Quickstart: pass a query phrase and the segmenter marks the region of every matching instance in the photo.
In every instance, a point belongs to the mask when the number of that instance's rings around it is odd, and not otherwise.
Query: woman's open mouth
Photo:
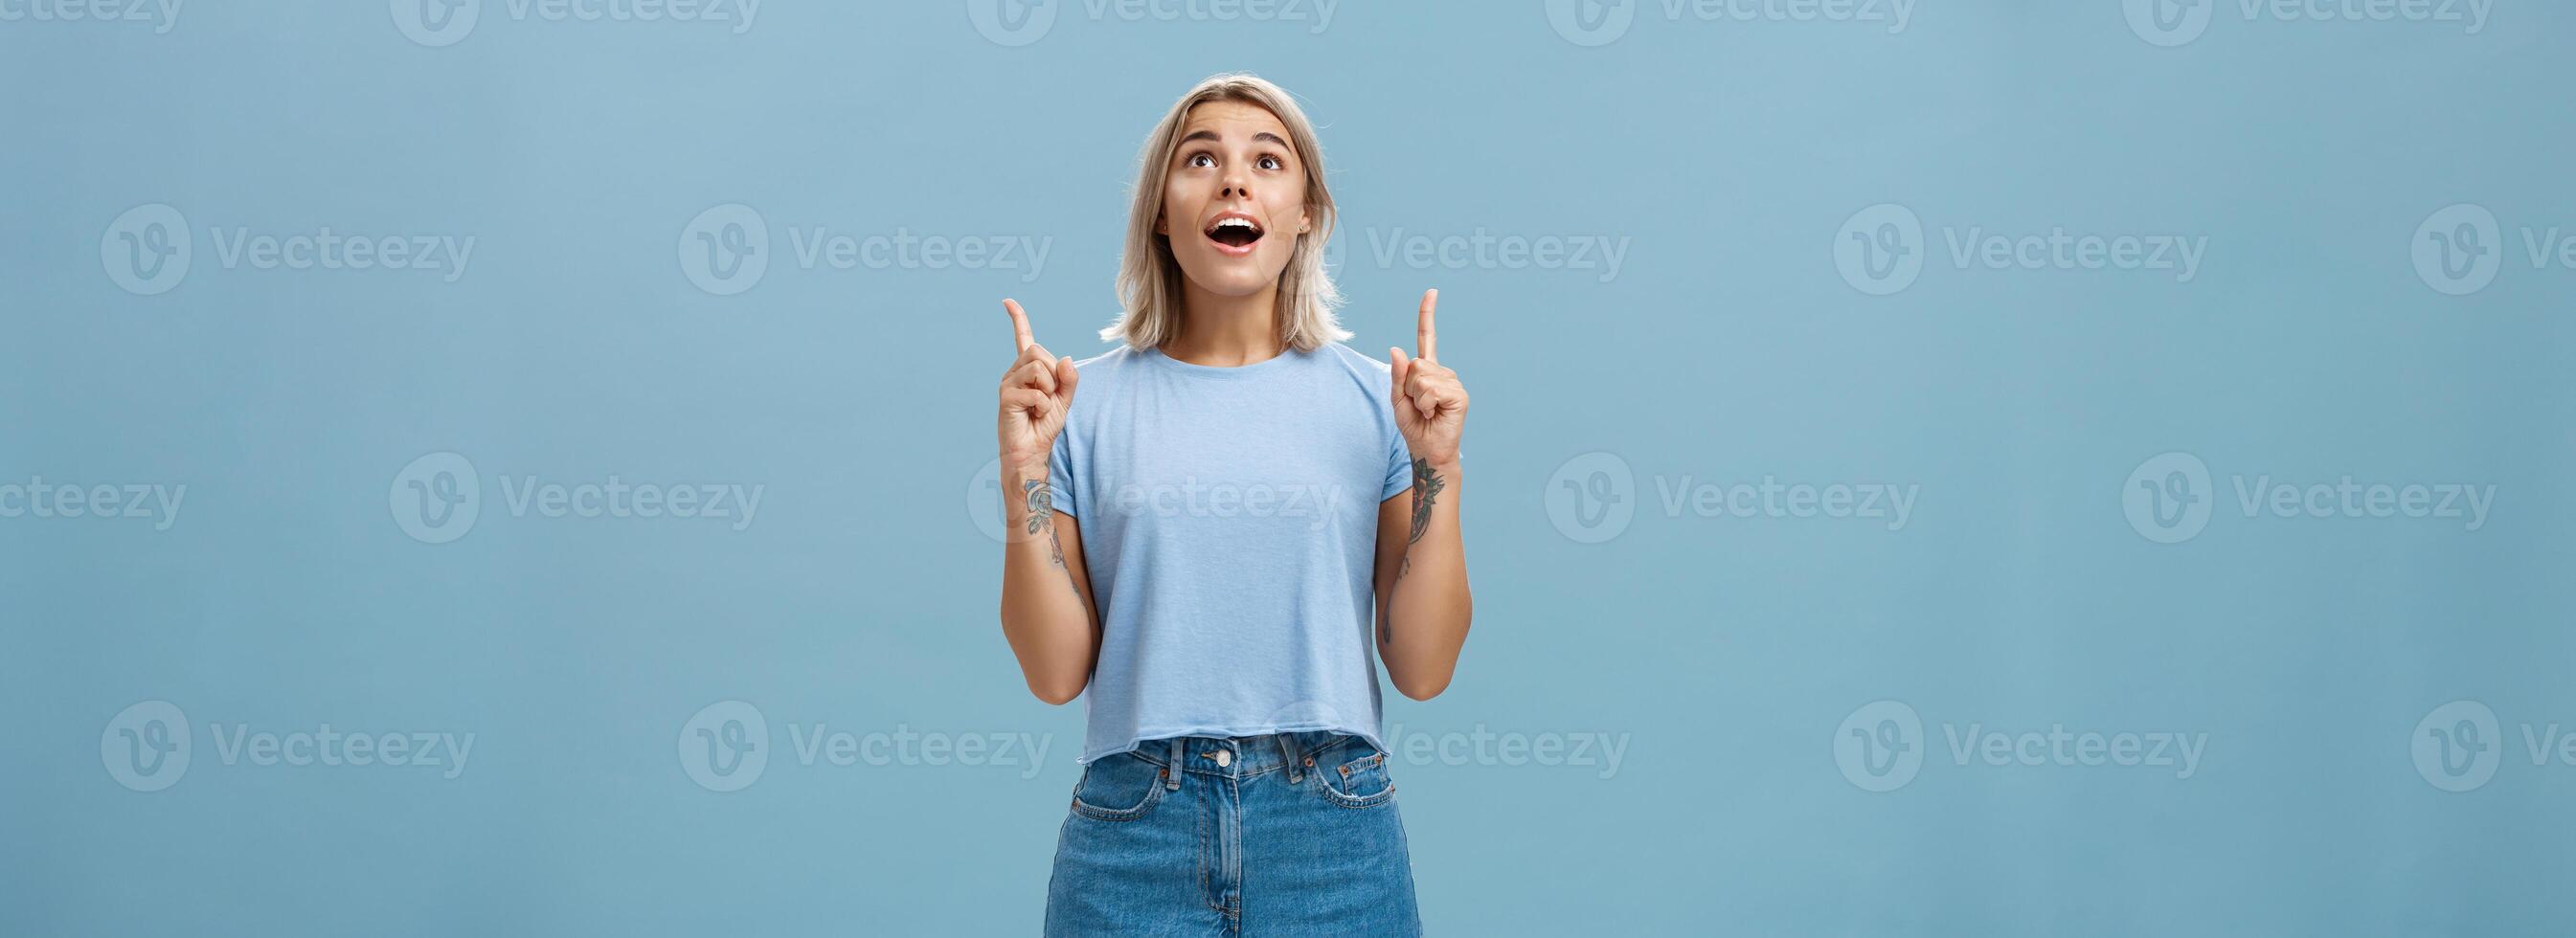
[[[1263,237],[1264,231],[1259,222],[1247,214],[1239,212],[1226,212],[1219,215],[1205,228],[1205,233],[1221,253],[1238,257],[1252,254],[1255,243]]]

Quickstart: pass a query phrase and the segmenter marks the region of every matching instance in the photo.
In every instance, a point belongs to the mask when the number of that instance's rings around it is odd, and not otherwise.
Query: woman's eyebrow
[[[1215,131],[1205,129],[1191,132],[1184,136],[1180,142],[1185,143],[1202,140],[1222,142],[1222,136]],[[1258,131],[1251,136],[1255,142],[1264,141],[1283,148],[1289,147],[1287,141],[1275,134],[1265,131]]]

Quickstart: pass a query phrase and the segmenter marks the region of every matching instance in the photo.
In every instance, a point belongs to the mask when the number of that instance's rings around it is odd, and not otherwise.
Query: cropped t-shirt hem
[[[1323,731],[1358,737],[1382,751],[1387,749],[1376,729],[1318,722],[1288,724],[1266,727],[1219,727],[1207,726],[1173,729],[1140,729],[1134,737],[1122,745],[1086,754],[1077,761],[1085,765],[1101,758],[1135,751],[1148,742],[1179,737],[1251,737],[1275,734]]]

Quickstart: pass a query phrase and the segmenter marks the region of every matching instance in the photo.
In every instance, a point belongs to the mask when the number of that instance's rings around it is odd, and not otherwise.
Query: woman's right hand
[[[998,438],[1002,465],[1007,469],[1017,468],[1030,477],[1043,478],[1055,439],[1062,429],[1079,378],[1071,358],[1056,358],[1035,342],[1025,311],[1015,300],[1005,299],[1004,305],[1012,320],[1018,356],[1004,376],[999,390]]]

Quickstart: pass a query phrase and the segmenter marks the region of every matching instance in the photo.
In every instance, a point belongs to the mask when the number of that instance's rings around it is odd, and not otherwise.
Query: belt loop
[[[1292,785],[1300,783],[1302,775],[1297,746],[1293,733],[1276,733],[1288,773],[1287,778]]]
[[[1174,737],[1171,742],[1166,779],[1167,791],[1175,791],[1180,787],[1181,774],[1184,770],[1184,761],[1186,737]]]

